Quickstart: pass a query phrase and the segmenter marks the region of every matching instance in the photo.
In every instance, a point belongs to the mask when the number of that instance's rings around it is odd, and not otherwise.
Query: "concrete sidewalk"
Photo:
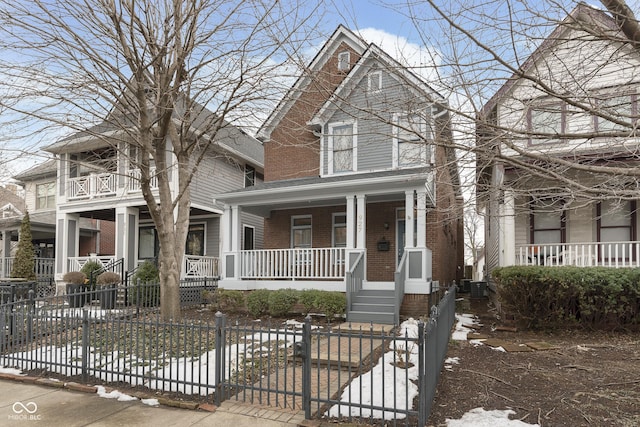
[[[0,383],[0,426],[26,426],[30,425],[55,426],[200,426],[208,425],[243,427],[255,427],[257,422],[262,427],[293,427],[305,422],[303,414],[283,413],[264,408],[232,402],[226,402],[219,408],[209,407],[214,412],[209,411],[174,408],[162,405],[155,407],[144,404],[139,400],[122,402],[115,399],[104,398],[95,393],[76,391],[70,389],[3,379]]]

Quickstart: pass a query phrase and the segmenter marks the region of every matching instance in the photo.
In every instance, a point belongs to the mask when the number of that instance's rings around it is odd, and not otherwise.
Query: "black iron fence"
[[[317,327],[308,316],[303,322],[282,322],[265,325],[258,322],[240,324],[217,312],[213,321],[164,322],[140,301],[149,297],[150,290],[128,286],[125,295],[137,294],[136,305],[121,301],[112,309],[101,309],[90,294],[82,307],[75,307],[60,298],[35,298],[34,293],[27,300],[0,305],[0,365],[30,371],[34,370],[113,383],[126,383],[162,392],[171,392],[218,404],[229,399],[303,411],[306,418],[324,418],[367,421],[373,424],[424,425],[428,419],[439,374],[442,367],[455,314],[455,286],[446,292],[426,321],[404,321],[400,327],[376,330],[371,326],[339,328]],[[189,293],[198,286],[192,281]]]

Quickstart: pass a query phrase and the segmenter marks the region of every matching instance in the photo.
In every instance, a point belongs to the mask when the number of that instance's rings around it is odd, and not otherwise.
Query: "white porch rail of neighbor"
[[[184,255],[184,263],[182,273],[182,278],[192,278],[215,277],[219,277],[218,267],[219,263],[217,257],[198,256],[190,255]]]
[[[526,245],[516,247],[515,265],[576,266],[599,266],[619,268],[624,267],[640,267],[640,242],[636,241],[626,242],[599,242],[552,244]]]
[[[241,277],[247,279],[343,279],[345,274],[345,248],[299,248],[295,249],[280,249],[246,250],[240,252],[241,266]]]
[[[68,257],[68,266],[67,271],[80,271],[85,264],[89,261],[94,261],[99,263],[102,267],[106,267],[109,264],[115,262],[116,258],[113,254],[112,256],[97,256],[75,257]]]
[[[141,186],[140,181],[142,175],[140,169],[129,169],[129,184],[128,191],[132,192],[141,190]],[[156,173],[156,167],[151,167],[150,170],[151,179],[150,180],[150,189],[158,189],[158,179]]]
[[[70,178],[69,182],[70,186],[68,199],[84,199],[96,197],[108,196],[116,194],[116,175],[111,173],[102,173],[98,174],[92,174],[80,177]]]
[[[34,270],[36,277],[41,278],[54,277],[55,259],[53,258],[34,258]],[[0,266],[1,270],[0,273],[0,277],[11,277],[11,273],[12,271],[15,258],[13,257],[3,257]]]

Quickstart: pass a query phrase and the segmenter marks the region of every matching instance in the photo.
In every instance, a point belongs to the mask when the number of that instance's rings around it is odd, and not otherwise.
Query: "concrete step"
[[[385,304],[393,306],[395,303],[395,297],[391,296],[375,296],[361,295],[357,294],[352,299],[352,303],[360,303],[381,304]]]
[[[394,304],[384,304],[362,303],[352,303],[351,307],[351,311],[373,312],[377,313],[394,312]]]
[[[364,289],[357,292],[357,295],[362,296],[369,296],[390,297],[394,297],[396,291],[392,290],[368,289]]]

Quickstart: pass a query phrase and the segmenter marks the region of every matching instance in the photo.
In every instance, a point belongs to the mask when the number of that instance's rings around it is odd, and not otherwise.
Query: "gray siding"
[[[206,232],[206,240],[205,255],[219,257],[220,255],[219,251],[220,247],[219,243],[220,229],[220,222],[219,217],[207,219]]]
[[[261,217],[243,212],[241,220],[243,225],[251,226],[255,229],[254,233],[255,245],[255,249],[260,249],[264,248],[264,219]]]
[[[213,201],[212,195],[243,188],[244,184],[244,166],[236,163],[224,157],[220,156],[208,155],[199,166],[191,187],[191,200],[193,204],[208,206],[212,206]]]
[[[375,63],[366,64],[359,80],[349,95],[349,99],[334,112],[323,129],[325,140],[323,147],[323,173],[328,174],[328,143],[329,127],[331,123],[356,121],[357,129],[357,172],[363,172],[386,170],[393,168],[393,124],[394,114],[429,107],[430,103],[426,99],[421,103],[416,100],[415,94],[408,90],[404,84],[383,68],[377,68]],[[374,92],[368,91],[368,78],[369,72],[366,70],[381,71],[382,75],[382,90]]]

